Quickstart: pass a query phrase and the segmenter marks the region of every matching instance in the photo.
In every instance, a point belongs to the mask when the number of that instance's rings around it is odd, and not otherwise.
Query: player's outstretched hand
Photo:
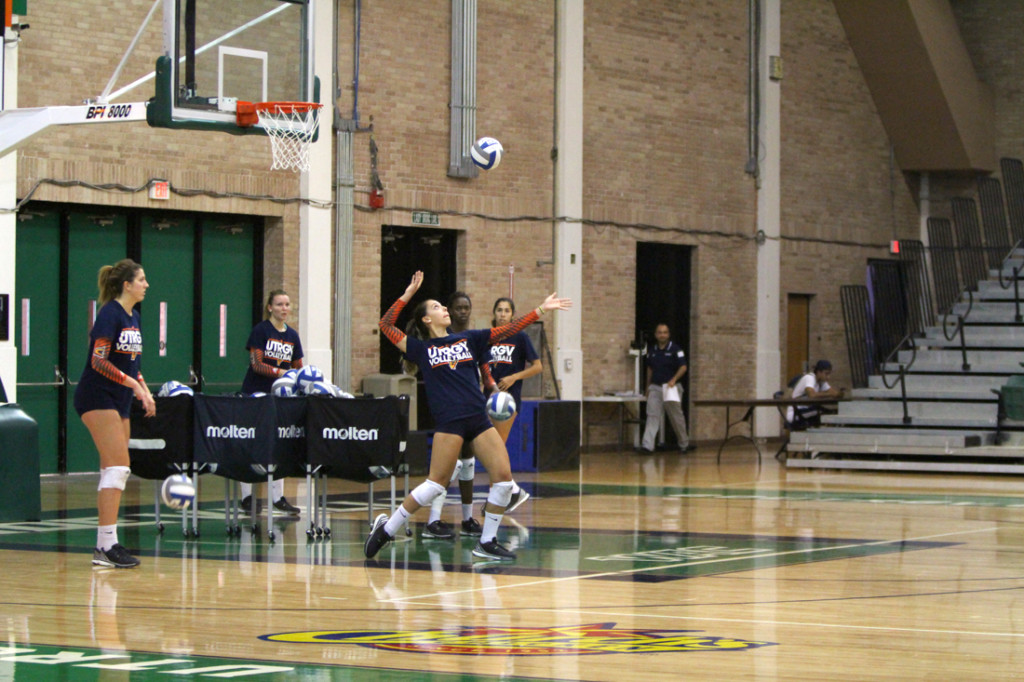
[[[408,302],[418,290],[422,284],[424,276],[423,271],[416,271],[413,275],[410,283],[401,298],[406,302]]]
[[[545,311],[554,310],[567,310],[571,308],[572,304],[572,300],[568,298],[557,298],[556,293],[554,292],[549,295],[541,305],[540,308]]]

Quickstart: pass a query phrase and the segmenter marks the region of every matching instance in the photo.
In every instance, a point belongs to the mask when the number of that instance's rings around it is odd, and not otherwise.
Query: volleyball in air
[[[471,150],[471,156],[475,165],[484,170],[490,170],[498,166],[503,156],[503,148],[501,144],[497,139],[490,137],[481,137],[474,144]]]
[[[509,393],[502,391],[491,393],[487,401],[487,411],[489,416],[496,421],[505,421],[513,417],[516,412],[516,404],[514,399]]]
[[[173,509],[187,509],[194,501],[196,492],[194,484],[187,475],[178,473],[170,476],[165,479],[161,488],[161,500],[167,506]]]

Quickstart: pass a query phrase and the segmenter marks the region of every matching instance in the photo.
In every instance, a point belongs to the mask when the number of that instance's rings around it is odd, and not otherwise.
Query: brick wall
[[[747,3],[602,0],[586,2],[584,128],[583,332],[584,390],[587,394],[633,387],[633,363],[625,353],[633,336],[637,240],[695,247],[691,360],[693,397],[752,396],[755,377],[756,186],[744,169],[747,159]],[[358,108],[361,127],[354,140],[355,211],[353,337],[337,350],[351,352],[353,385],[377,369],[380,278],[407,279],[410,273],[381,273],[380,232],[382,225],[411,225],[412,209],[441,213],[441,228],[459,231],[459,287],[473,294],[477,325],[485,325],[493,298],[507,294],[509,264],[516,268],[515,299],[524,310],[551,290],[555,33],[554,4],[548,0],[478,1],[477,133],[499,137],[507,150],[501,167],[472,181],[448,178],[450,3],[445,0],[394,0],[363,4]],[[893,166],[887,138],[831,3],[795,0],[782,2],[782,224],[780,304],[784,331],[787,293],[812,295],[811,359],[826,355],[835,361],[837,383],[848,383],[839,285],[863,283],[867,258],[884,257],[889,239],[917,236],[916,180]],[[18,190],[23,197],[41,177],[142,185],[151,177],[168,178],[176,187],[286,197],[299,195],[299,181],[290,173],[270,173],[265,139],[150,129],[144,124],[52,130],[21,150]],[[33,3],[21,47],[20,105],[72,104],[100,92],[151,3],[147,0],[120,2],[116,23],[99,11],[96,0]],[[999,154],[1020,156],[1024,127],[1019,86],[1023,69],[1017,47],[1024,9],[998,0],[954,0],[953,5],[979,74],[995,91]],[[284,285],[298,305],[298,209],[266,201],[174,196],[166,209],[248,213],[267,216],[267,286]],[[344,119],[353,116],[352,3],[339,3],[339,109]],[[36,199],[149,207],[145,194],[112,194],[42,185]],[[159,38],[155,23],[125,70],[125,82],[151,70]],[[369,128],[371,121],[387,208],[367,210],[370,179]],[[721,414],[697,412],[693,436],[704,441],[721,432]],[[948,195],[970,184],[961,178],[935,178],[934,192]],[[614,432],[594,430],[593,441],[612,442]],[[152,84],[140,88],[136,100],[151,96]]]

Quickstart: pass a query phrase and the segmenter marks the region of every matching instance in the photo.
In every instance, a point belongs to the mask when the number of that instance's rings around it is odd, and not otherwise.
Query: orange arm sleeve
[[[407,302],[398,299],[385,313],[379,322],[379,327],[384,335],[394,344],[400,343],[407,335],[395,325],[400,313],[404,308]]]
[[[519,318],[512,320],[509,324],[497,327],[491,328],[489,343],[493,344],[511,336],[521,331],[531,324],[539,319],[536,308],[529,313]]]
[[[250,349],[250,366],[256,374],[275,378],[281,376],[277,368],[264,362],[263,361],[264,354],[262,350],[256,349]]]
[[[96,340],[90,360],[91,367],[102,376],[120,385],[126,385],[128,380],[128,376],[111,363],[108,358],[112,343],[110,339],[100,338]]]

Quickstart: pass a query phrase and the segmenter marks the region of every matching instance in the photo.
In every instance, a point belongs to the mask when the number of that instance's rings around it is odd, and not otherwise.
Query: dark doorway
[[[785,372],[782,378],[788,383],[792,378],[800,376],[809,371],[810,363],[809,351],[810,347],[810,310],[811,296],[804,294],[787,294],[787,312],[785,364]]]
[[[635,345],[643,349],[649,341],[653,343],[653,332],[656,325],[662,323],[669,325],[672,340],[681,346],[687,357],[689,369],[682,379],[686,397],[683,402],[683,409],[692,433],[692,427],[689,423],[690,378],[694,368],[694,359],[690,353],[691,277],[693,247],[656,243],[638,242],[636,249],[636,314]],[[677,443],[675,436],[670,427],[665,429],[665,444],[673,446]],[[646,368],[641,365],[641,384],[644,383]],[[641,385],[641,391],[646,387]]]
[[[409,311],[424,299],[435,299],[445,303],[450,294],[458,288],[456,260],[458,235],[457,231],[397,226],[382,226],[381,259],[380,311],[381,315],[401,296],[415,271],[424,271],[424,284],[406,307]],[[381,335],[380,342],[380,373],[401,374],[401,353]],[[418,377],[417,416],[419,429],[431,429],[433,425],[423,388],[422,377]],[[409,317],[404,313],[399,323],[403,329]]]

